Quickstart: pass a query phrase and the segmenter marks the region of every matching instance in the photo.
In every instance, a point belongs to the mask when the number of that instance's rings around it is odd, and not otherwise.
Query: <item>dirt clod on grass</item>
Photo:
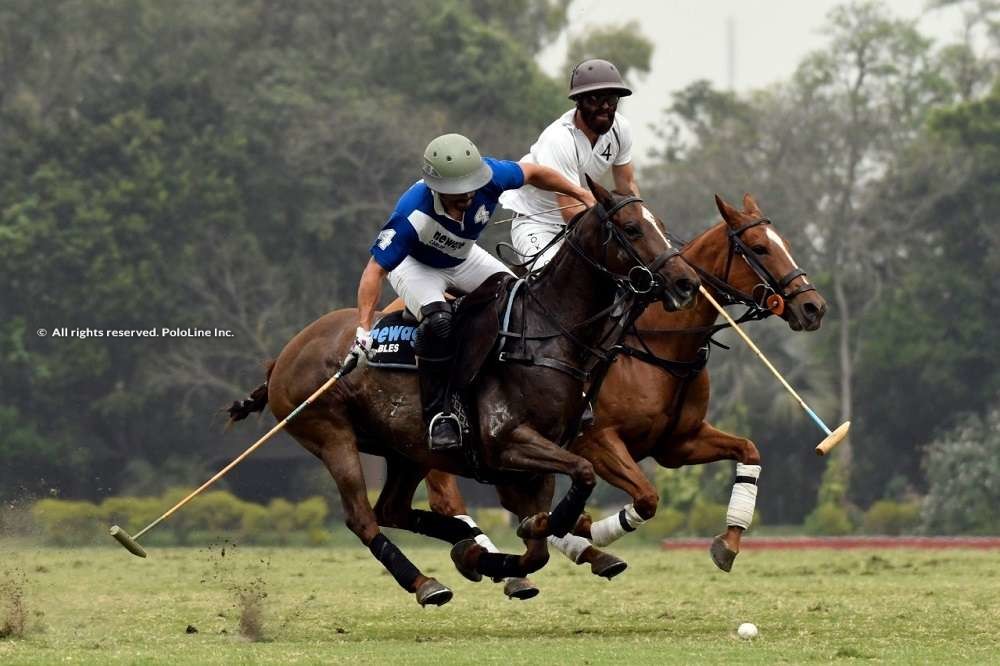
[[[24,602],[24,593],[25,581],[23,572],[5,572],[0,580],[0,639],[15,638],[21,638],[25,635],[27,614]]]
[[[235,586],[236,606],[239,616],[239,633],[244,637],[252,641],[257,642],[264,640],[263,619],[263,603],[267,596],[264,582],[262,578],[257,578],[244,585]]]

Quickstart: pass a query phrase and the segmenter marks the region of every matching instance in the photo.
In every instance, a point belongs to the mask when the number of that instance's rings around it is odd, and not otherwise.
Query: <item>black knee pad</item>
[[[417,330],[414,347],[418,356],[438,356],[448,351],[448,343],[452,334],[452,308],[449,302],[440,301],[429,304],[421,308],[422,320]]]

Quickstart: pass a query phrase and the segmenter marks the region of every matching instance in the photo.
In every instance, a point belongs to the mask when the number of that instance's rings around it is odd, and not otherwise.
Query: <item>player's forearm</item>
[[[357,298],[360,321],[360,326],[367,330],[371,329],[374,313],[381,296],[382,284],[388,272],[373,259],[370,259],[362,275],[359,285]]]
[[[530,165],[525,171],[525,182],[543,190],[570,196],[589,205],[593,205],[593,196],[589,191],[574,183],[554,169],[541,165]]]
[[[575,198],[565,195],[557,193],[555,196],[557,206],[561,207],[560,213],[564,222],[568,223],[578,214],[586,209],[585,205],[581,203]]]
[[[636,181],[634,168],[631,163],[613,167],[612,172],[615,185],[615,190],[621,193],[630,193],[636,196],[640,196],[639,188]]]

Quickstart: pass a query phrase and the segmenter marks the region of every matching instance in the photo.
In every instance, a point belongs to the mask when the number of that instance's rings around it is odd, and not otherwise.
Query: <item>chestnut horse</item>
[[[727,517],[728,529],[714,539],[710,552],[716,565],[729,572],[753,510],[761,455],[753,441],[718,430],[705,420],[709,401],[709,376],[705,368],[709,337],[724,326],[714,326],[719,313],[700,295],[694,308],[684,312],[668,312],[651,307],[638,319],[636,335],[627,337],[624,351],[610,368],[595,406],[595,422],[568,448],[591,462],[600,477],[629,494],[634,504],[596,523],[584,516],[573,531],[598,546],[607,545],[655,515],[659,499],[658,492],[636,463],[650,456],[664,467],[672,468],[729,459],[740,463]],[[761,211],[752,197],[746,194],[742,212],[715,197],[723,220],[684,246],[681,254],[699,273],[706,288],[722,304],[743,304],[750,308],[742,320],[761,319],[773,313],[785,320],[793,331],[818,329],[828,306],[793,260],[788,246]],[[454,478],[434,472],[426,478],[432,509],[466,512]]]
[[[654,219],[636,197],[618,197],[591,183],[597,204],[567,229],[564,245],[547,270],[521,285],[509,316],[510,329],[526,332],[520,340],[503,339],[501,350],[528,350],[528,359],[509,363],[490,357],[471,386],[472,422],[482,463],[476,465],[464,451],[429,451],[420,405],[417,377],[412,371],[377,369],[362,363],[288,423],[287,431],[308,450],[322,460],[337,483],[349,527],[406,591],[413,592],[421,605],[447,603],[452,591],[422,573],[378,530],[380,525],[409,530],[456,544],[451,554],[460,572],[471,580],[525,576],[542,567],[548,559],[546,535],[563,536],[574,527],[597,480],[591,463],[557,445],[585,408],[582,391],[589,373],[610,363],[609,351],[649,303],[659,300],[671,308],[691,307],[700,280],[667,239],[661,222]],[[268,404],[277,420],[284,419],[348,359],[358,321],[356,308],[331,312],[308,326],[290,341],[269,370],[267,383],[229,411],[233,421]],[[493,475],[503,505],[521,518],[526,550],[522,556],[488,553],[473,540],[480,532],[458,518],[411,509],[413,493],[430,468],[470,477]],[[358,451],[387,458],[387,483],[374,509],[369,504]],[[573,485],[550,514],[554,472],[570,476]]]

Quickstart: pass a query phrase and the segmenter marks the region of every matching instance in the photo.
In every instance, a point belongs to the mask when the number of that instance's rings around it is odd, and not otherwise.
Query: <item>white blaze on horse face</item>
[[[766,234],[771,242],[776,246],[782,250],[794,268],[798,269],[799,267],[788,251],[782,239],[773,229],[768,226],[766,229]]]
[[[670,241],[668,240],[658,224],[654,215],[645,206],[641,206],[644,220],[648,222],[664,241],[668,248],[672,249],[673,247]]]

